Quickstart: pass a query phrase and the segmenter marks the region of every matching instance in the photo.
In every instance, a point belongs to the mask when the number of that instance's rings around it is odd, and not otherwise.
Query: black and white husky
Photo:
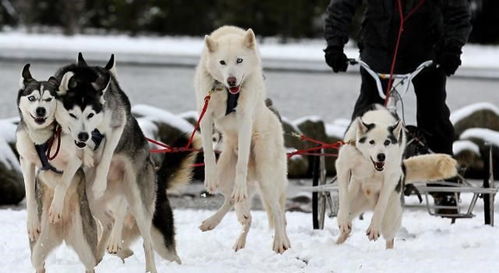
[[[56,105],[56,93],[59,83],[53,76],[47,81],[38,81],[32,78],[28,64],[23,69],[17,101],[21,119],[17,132],[16,147],[19,153],[26,191],[27,217],[28,234],[30,239],[31,251],[31,261],[37,273],[45,272],[44,265],[45,259],[52,250],[64,241],[76,251],[85,267],[87,273],[94,272],[94,268],[97,262],[97,235],[96,224],[91,214],[85,190],[85,177],[78,159],[81,154],[75,152],[74,144],[71,137],[61,133],[55,119]]]
[[[194,152],[166,154],[157,178],[156,167],[152,160],[148,144],[136,120],[131,114],[131,106],[127,96],[120,87],[116,78],[114,55],[105,67],[88,66],[80,53],[77,63],[63,67],[57,72],[56,77],[61,83],[58,92],[59,99],[56,114],[56,118],[65,133],[72,136],[75,146],[92,156],[93,167],[84,167],[88,183],[88,192],[92,214],[102,223],[103,230],[99,240],[98,251],[100,258],[105,249],[123,258],[133,255],[128,245],[140,234],[144,240],[144,248],[146,259],[146,272],[156,272],[153,249],[162,257],[168,260],[180,262],[175,246],[172,212],[166,194],[166,189],[175,184],[189,181],[195,157]],[[181,137],[175,145],[182,145],[187,142],[187,138]]]
[[[348,143],[340,148],[336,165],[339,190],[339,211],[337,217],[340,233],[337,243],[341,244],[347,239],[352,227],[352,220],[361,213],[370,210],[374,210],[370,225],[366,233],[370,240],[376,240],[382,235],[386,241],[386,248],[394,248],[394,238],[401,225],[402,213],[401,193],[403,185],[417,181],[432,181],[456,176],[456,161],[446,154],[435,154],[419,156],[403,160],[406,138],[403,123],[381,105],[374,105],[358,118],[354,119],[346,133],[344,141]]]

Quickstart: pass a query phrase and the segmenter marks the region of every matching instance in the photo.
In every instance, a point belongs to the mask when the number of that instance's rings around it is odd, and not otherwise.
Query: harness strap
[[[54,171],[55,173],[62,174],[63,172],[57,169],[52,165],[50,164],[49,159],[47,155],[47,151],[49,150],[49,141],[46,142],[42,144],[35,144],[35,149],[42,164],[41,170],[43,171],[48,170]]]
[[[95,145],[94,150],[94,151],[97,150],[102,142],[103,138],[104,140],[105,135],[102,134],[98,129],[94,129],[91,133],[91,138]]]

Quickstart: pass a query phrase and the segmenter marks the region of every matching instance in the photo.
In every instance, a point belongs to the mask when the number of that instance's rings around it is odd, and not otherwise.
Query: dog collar
[[[97,129],[94,129],[91,134],[91,138],[95,145],[94,150],[94,151],[98,149],[101,143],[105,136]]]

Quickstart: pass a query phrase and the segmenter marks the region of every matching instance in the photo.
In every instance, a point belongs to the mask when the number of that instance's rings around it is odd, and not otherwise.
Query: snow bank
[[[0,138],[0,162],[2,162],[7,168],[11,170],[14,169],[18,171],[19,172],[21,172],[20,165],[18,160],[14,153],[8,144],[8,143],[1,135]],[[2,182],[1,180],[0,183]]]
[[[323,120],[322,119],[320,116],[313,115],[309,115],[311,116],[305,116],[295,120],[290,123],[294,125],[292,126],[299,127],[297,126],[307,121],[315,122],[319,122]]]
[[[192,132],[194,128],[192,125],[183,119],[169,112],[152,106],[139,104],[132,107],[132,113],[137,114],[150,121],[162,122],[174,127],[185,133]]]
[[[465,106],[465,107],[459,109],[452,112],[450,116],[450,121],[454,124],[455,124],[474,113],[480,110],[489,110],[496,113],[498,116],[499,114],[499,108],[494,105],[494,104],[486,102],[481,102],[483,103],[477,103]]]
[[[17,127],[14,123],[18,122],[20,118],[16,117],[12,117],[14,118],[2,119],[0,121],[0,137],[1,137],[5,140],[10,143],[12,143],[16,141],[16,133]]]
[[[326,230],[311,230],[311,215],[297,212],[287,213],[288,233],[292,248],[282,255],[277,255],[271,251],[273,233],[268,228],[266,215],[263,211],[252,212],[253,222],[248,237],[246,248],[236,253],[231,249],[241,229],[234,212],[228,214],[215,231],[201,233],[198,227],[202,220],[211,215],[212,211],[174,210],[176,226],[178,252],[183,262],[182,266],[167,262],[156,256],[158,272],[255,273],[295,272],[314,273],[345,273],[354,272],[377,273],[398,273],[402,272],[421,273],[434,273],[451,272],[455,273],[484,272],[494,272],[499,266],[497,242],[499,237],[499,229],[483,225],[481,207],[477,206],[477,217],[473,219],[458,220],[456,224],[451,225],[450,220],[429,216],[423,207],[416,209],[405,209],[403,221],[403,227],[395,241],[395,250],[384,250],[384,240],[369,242],[365,234],[369,221],[354,220],[352,235],[344,245],[336,245],[334,241],[338,234],[335,219],[326,219]],[[29,246],[25,230],[26,211],[22,210],[0,209],[0,225],[2,229],[0,236],[0,267],[9,272],[33,272],[29,256]],[[131,249],[136,253],[122,264],[119,258],[107,255],[96,269],[96,273],[135,273],[144,271],[144,256],[141,242],[136,242]],[[84,271],[75,253],[64,245],[55,250],[47,259],[47,272],[70,273]],[[370,219],[371,214],[366,214],[364,219]]]
[[[456,155],[462,152],[463,151],[471,151],[477,155],[480,156],[481,154],[479,148],[479,146],[473,142],[468,140],[459,140],[454,142],[453,143],[453,148],[452,146],[453,152],[453,154]]]
[[[460,139],[469,139],[474,138],[481,139],[486,142],[488,142],[497,147],[499,147],[499,132],[494,131],[489,129],[475,128],[465,130],[460,136]]]
[[[346,119],[335,119],[331,125],[331,123],[325,124],[326,133],[328,137],[333,137],[341,139],[344,137],[345,132],[348,127],[350,123],[350,120]]]
[[[150,55],[167,56],[171,55],[182,56],[198,57],[203,47],[203,37],[155,37],[147,36],[131,37],[123,35],[77,35],[69,37],[58,34],[29,34],[18,31],[0,32],[0,49],[20,49],[34,51],[62,52],[71,53],[82,51],[86,52],[127,54],[128,53]],[[274,39],[267,39],[259,46],[263,59],[295,60],[323,62],[324,58],[323,51],[326,44],[323,39],[302,40],[285,44],[276,43]],[[499,68],[499,47],[495,46],[467,45],[463,48],[462,66],[473,68]],[[345,50],[348,57],[358,57],[358,48],[348,46]]]

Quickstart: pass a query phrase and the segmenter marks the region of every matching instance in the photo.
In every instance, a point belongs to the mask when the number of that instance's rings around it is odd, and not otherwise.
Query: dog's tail
[[[408,184],[416,182],[425,182],[441,180],[453,177],[457,175],[457,161],[447,154],[426,154],[412,157],[404,160],[403,163],[405,170],[405,183]]]
[[[163,258],[180,264],[181,261],[176,252],[175,241],[175,235],[173,213],[167,195],[167,191],[176,190],[190,181],[192,177],[193,169],[193,165],[195,161],[197,152],[195,151],[186,151],[188,152],[166,153],[162,163],[157,173],[157,186],[155,213],[153,219],[153,225],[151,234],[155,251]],[[187,136],[182,136],[173,143],[173,147],[184,147],[188,142]],[[196,150],[200,148],[200,142],[197,137],[192,144],[192,148]]]

